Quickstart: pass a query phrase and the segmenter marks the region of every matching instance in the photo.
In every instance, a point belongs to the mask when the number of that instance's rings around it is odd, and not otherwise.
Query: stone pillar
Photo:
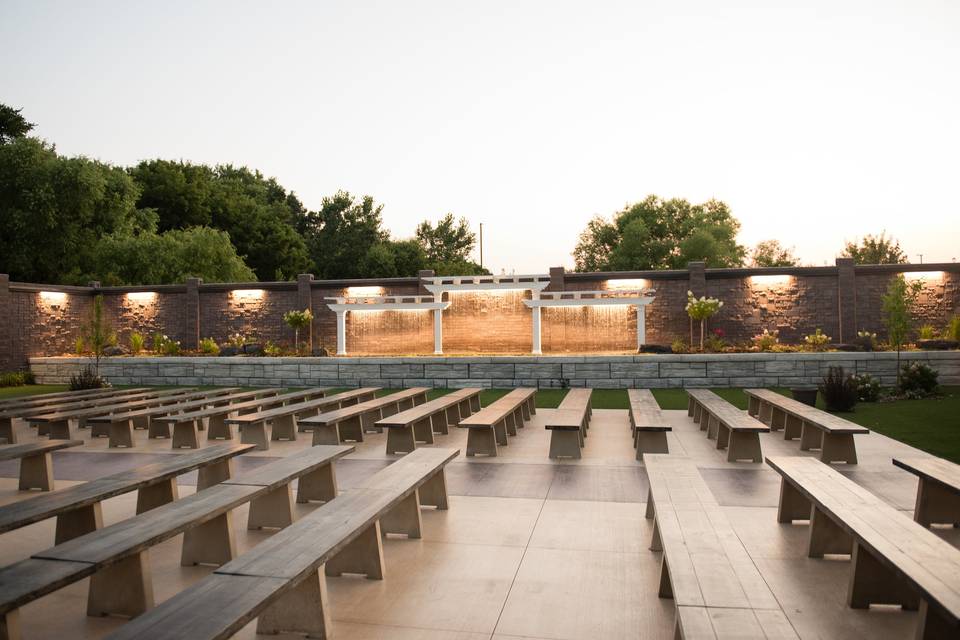
[[[645,312],[647,304],[637,304],[637,348],[639,352],[641,348],[645,343]]]
[[[434,316],[434,355],[442,355],[443,351],[442,344],[442,309],[438,308],[433,310]]]
[[[315,277],[311,274],[299,274],[297,277],[297,300],[298,310],[310,310],[313,314],[312,295],[312,290],[311,283]],[[314,342],[313,338],[314,332],[314,323],[317,323],[316,313],[314,319],[309,325],[307,339],[310,353],[314,355]]]
[[[856,288],[854,260],[850,258],[837,258],[836,263],[838,274],[838,330],[839,334],[837,342],[842,343],[852,341],[856,335],[857,329]]]
[[[425,278],[431,278],[435,276],[435,271],[427,269],[427,270],[418,270],[419,288],[418,295],[430,295],[430,291],[426,289],[424,281]]]
[[[22,349],[14,349],[17,332],[16,327],[16,316],[9,287],[9,274],[0,274],[0,370],[12,370],[17,369],[26,364],[19,359],[15,352],[19,353]]]
[[[700,297],[707,295],[705,272],[705,262],[700,261],[688,262],[689,281],[688,288],[695,296]]]
[[[532,353],[535,355],[542,355],[541,327],[541,306],[536,306],[531,308],[532,314]]]
[[[186,303],[184,309],[185,323],[185,340],[184,349],[199,349],[201,330],[201,319],[200,296],[199,287],[202,282],[202,278],[188,278],[186,282]]]
[[[337,342],[337,347],[336,356],[343,356],[347,355],[346,348],[346,310],[336,310]]]
[[[550,281],[549,290],[554,291],[563,291],[565,287],[565,269],[562,265],[557,267],[551,267],[549,270]]]

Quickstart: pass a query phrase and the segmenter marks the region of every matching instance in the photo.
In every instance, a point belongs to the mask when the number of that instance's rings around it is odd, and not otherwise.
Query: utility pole
[[[923,264],[923,256],[924,254],[920,253],[922,254],[917,254],[920,259],[920,264]]]
[[[483,268],[483,224],[481,221],[480,225],[479,240],[479,259],[480,267]]]

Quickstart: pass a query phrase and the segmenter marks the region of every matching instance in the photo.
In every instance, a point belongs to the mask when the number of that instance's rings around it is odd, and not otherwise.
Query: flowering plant
[[[765,328],[762,333],[757,335],[752,338],[753,343],[758,347],[760,351],[770,351],[775,345],[779,343],[778,330],[770,331]]]
[[[705,324],[707,319],[716,314],[722,307],[724,303],[718,299],[704,296],[697,298],[692,292],[688,290],[687,295],[687,303],[685,308],[691,320],[691,343],[693,342],[692,329],[694,319],[700,321],[700,348],[703,349],[704,343]]]
[[[814,351],[821,351],[825,349],[827,344],[831,341],[831,337],[823,333],[821,329],[817,328],[814,334],[807,335],[804,339],[805,343]]]

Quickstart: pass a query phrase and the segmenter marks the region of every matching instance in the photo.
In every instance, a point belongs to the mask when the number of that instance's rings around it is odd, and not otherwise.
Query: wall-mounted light
[[[648,282],[644,279],[618,279],[614,280],[607,280],[607,288],[611,290],[642,290],[648,287]]]
[[[758,287],[769,287],[779,285],[788,284],[793,280],[793,276],[789,275],[754,275],[749,277],[752,285]]]
[[[153,303],[156,297],[156,292],[131,292],[124,295],[128,301],[143,304]]]
[[[239,289],[230,291],[231,299],[235,301],[253,301],[261,299],[265,292],[261,289]]]
[[[902,273],[906,280],[911,281],[933,282],[942,281],[944,278],[945,272],[941,271],[929,271],[925,272],[908,272]]]
[[[380,286],[351,286],[346,289],[346,293],[348,297],[369,296],[381,296],[384,292],[384,288]]]
[[[67,294],[63,292],[49,291],[42,291],[39,293],[41,300],[48,304],[52,304],[61,303],[66,300]]]

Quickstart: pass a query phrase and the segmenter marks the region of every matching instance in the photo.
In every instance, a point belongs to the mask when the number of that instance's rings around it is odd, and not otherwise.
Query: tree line
[[[258,171],[231,165],[212,166],[159,159],[143,161],[132,167],[120,167],[87,158],[61,156],[53,145],[29,135],[35,125],[27,121],[19,110],[0,104],[0,270],[15,280],[49,283],[78,284],[96,280],[106,285],[177,283],[194,276],[209,281],[289,280],[307,271],[323,279],[414,276],[422,269],[432,269],[441,275],[486,273],[470,258],[477,240],[466,219],[447,214],[435,222],[422,221],[411,239],[394,239],[383,226],[382,205],[369,196],[356,196],[343,190],[323,199],[317,211],[308,210],[294,193]]]

